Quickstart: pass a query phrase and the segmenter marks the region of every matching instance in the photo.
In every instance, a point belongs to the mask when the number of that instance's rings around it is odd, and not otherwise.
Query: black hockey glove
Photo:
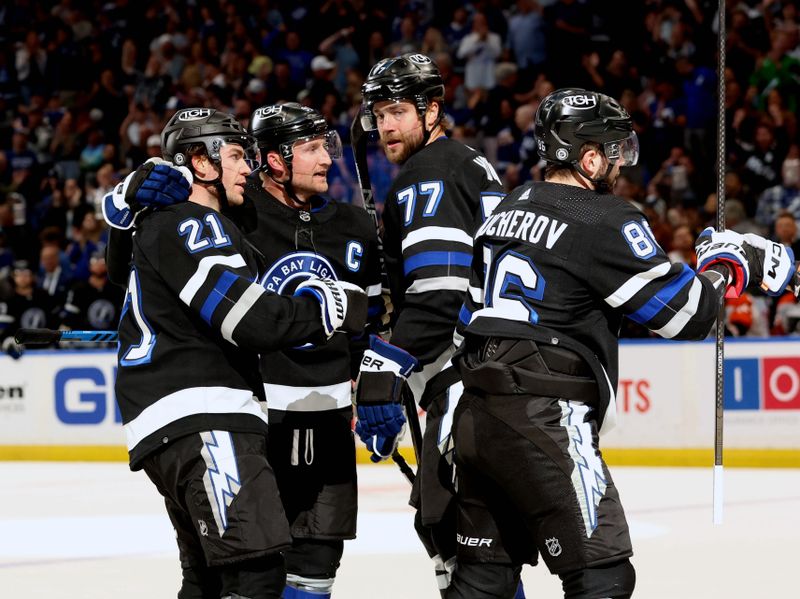
[[[356,391],[356,404],[358,420],[355,430],[366,444],[370,437],[379,436],[385,440],[400,436],[406,420],[402,404],[402,395],[407,385],[407,378],[417,367],[418,361],[407,352],[384,341],[374,334],[370,338],[370,349],[365,352],[361,364]],[[375,440],[370,450],[381,444]]]
[[[322,324],[326,335],[329,339],[335,331],[344,332],[350,334],[359,334],[363,331],[366,321],[368,309],[368,299],[366,293],[359,287],[350,283],[328,279],[319,278],[307,280],[299,284],[294,293],[295,297],[303,295],[312,297],[320,301]]]
[[[780,244],[751,233],[743,235],[729,230],[718,232],[709,227],[702,232],[696,241],[696,252],[698,260],[698,273],[707,270],[714,266],[723,265],[727,268],[729,275],[726,297],[739,297],[748,286],[758,287],[768,294],[773,296],[780,295],[789,287],[797,297],[800,288],[792,250]]]
[[[146,208],[157,208],[187,201],[189,197],[193,178],[188,168],[174,166],[169,162],[156,158],[151,158],[129,175],[110,192],[103,197],[102,208],[104,218],[110,226],[124,230],[132,227],[138,214]]]

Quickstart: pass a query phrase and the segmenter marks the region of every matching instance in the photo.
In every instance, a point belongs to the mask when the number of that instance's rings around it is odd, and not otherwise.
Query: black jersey
[[[436,360],[452,343],[455,326],[469,281],[469,267],[472,255],[472,235],[482,220],[505,196],[499,177],[484,156],[460,142],[443,137],[425,146],[408,159],[390,188],[383,212],[385,257],[397,319],[393,326],[392,342],[412,354],[424,366]]]
[[[705,276],[698,276],[684,263],[671,263],[652,235],[647,218],[628,201],[612,195],[605,195],[573,186],[545,182],[524,185],[513,191],[476,233],[470,288],[459,321],[467,332],[488,336],[542,339],[552,335],[568,344],[571,339],[583,355],[597,356],[614,390],[618,375],[618,333],[623,315],[669,339],[699,339],[706,336],[715,320],[720,293]]]
[[[14,293],[6,299],[0,299],[0,339],[14,335],[19,328],[51,328],[58,325],[58,315],[59,307],[51,296],[41,289],[35,286],[29,294]]]
[[[119,365],[115,388],[127,439],[132,469],[138,469],[142,458],[172,439],[195,432],[211,430],[265,432],[267,419],[258,400],[264,397],[258,366],[258,352],[325,339],[317,301],[307,297],[289,298],[267,292],[256,280],[261,258],[232,221],[212,209],[188,201],[147,214],[137,226],[133,239],[133,261],[120,328]]]
[[[260,274],[259,282],[269,291],[291,295],[299,283],[313,277],[322,277],[346,281],[365,289],[370,299],[370,314],[375,317],[382,308],[379,257],[377,250],[377,234],[372,220],[362,208],[339,203],[318,196],[311,199],[311,211],[290,208],[268,193],[257,179],[250,179],[246,187],[246,196],[254,204],[257,215],[257,227],[246,236],[266,259],[266,265]],[[300,347],[262,354],[261,368],[271,421],[280,421],[286,412],[317,412],[351,407],[351,378],[366,344],[366,339],[350,340],[346,334],[336,334],[323,345]]]

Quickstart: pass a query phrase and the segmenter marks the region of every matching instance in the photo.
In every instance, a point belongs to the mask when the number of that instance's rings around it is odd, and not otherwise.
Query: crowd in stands
[[[265,104],[296,100],[320,110],[348,142],[350,124],[360,105],[360,87],[369,68],[382,58],[406,52],[422,52],[435,59],[445,78],[447,112],[454,126],[451,134],[482,150],[501,175],[508,190],[543,173],[531,129],[539,99],[560,86],[600,90],[619,100],[633,117],[642,148],[640,164],[624,173],[614,192],[637,204],[649,217],[655,237],[673,259],[694,263],[693,239],[715,219],[717,168],[717,0],[399,0],[385,3],[366,0],[17,0],[0,8],[0,340],[19,326],[115,328],[123,292],[107,283],[103,253],[107,232],[98,209],[101,197],[145,159],[159,154],[159,131],[179,107],[204,106],[231,112],[246,126],[253,109]],[[728,226],[742,232],[759,232],[797,248],[797,220],[800,216],[800,151],[796,113],[800,104],[800,17],[795,0],[728,1],[725,121],[727,142],[726,209]],[[729,307],[729,332],[734,335],[795,334],[794,301],[749,294]],[[330,196],[351,202],[357,190],[350,151],[331,170]],[[369,154],[370,173],[379,203],[396,171],[375,146]],[[634,336],[646,334],[631,325],[625,333]]]

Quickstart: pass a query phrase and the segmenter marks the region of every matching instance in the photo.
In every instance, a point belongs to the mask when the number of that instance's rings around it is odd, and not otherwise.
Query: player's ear
[[[282,157],[277,152],[271,151],[267,153],[267,165],[272,173],[279,179],[283,176],[288,169],[286,164]]]
[[[442,107],[439,102],[434,100],[434,101],[428,103],[424,117],[425,121],[426,129],[431,130],[439,119],[439,117]]]
[[[207,155],[203,154],[191,156],[191,162],[194,172],[198,174],[200,179],[207,179],[206,175],[208,174],[208,171],[211,166],[211,163]]]
[[[585,151],[580,160],[581,166],[585,172],[592,174],[597,173],[605,169],[603,164],[604,156],[598,149],[590,148]]]

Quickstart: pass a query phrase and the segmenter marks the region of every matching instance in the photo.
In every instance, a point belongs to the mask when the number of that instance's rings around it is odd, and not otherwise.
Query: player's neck
[[[309,211],[311,208],[311,197],[305,199],[300,193],[295,197],[290,196],[285,186],[278,183],[266,174],[261,174],[262,187],[273,197],[278,201],[288,207],[297,210],[305,210]]]
[[[437,140],[442,137],[446,137],[446,132],[441,125],[437,125],[431,132],[429,137],[425,145],[429,145]]]
[[[214,195],[204,186],[197,184],[193,184],[191,194],[190,193],[189,201],[212,209],[220,213],[220,203],[218,198]]]
[[[588,190],[593,191],[594,187],[588,179],[576,171],[572,170],[565,170],[555,173],[546,179],[547,182],[573,186],[587,189]]]

